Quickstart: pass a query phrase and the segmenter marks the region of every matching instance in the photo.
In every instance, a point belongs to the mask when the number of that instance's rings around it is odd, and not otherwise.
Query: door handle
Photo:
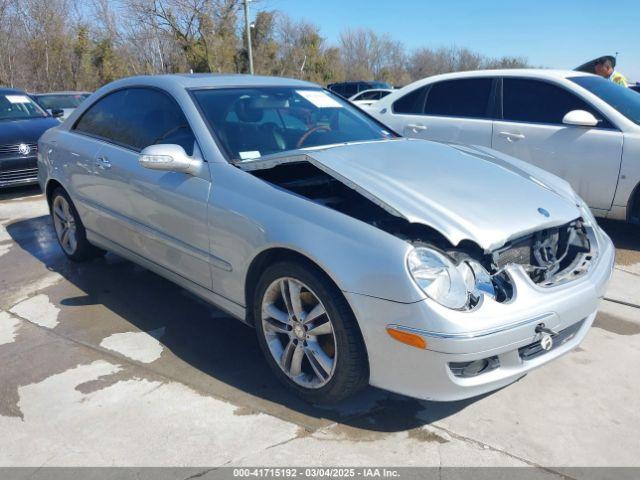
[[[427,129],[427,126],[426,126],[422,124],[408,124],[407,127],[408,128],[412,129],[415,132],[419,131],[423,131]]]
[[[98,156],[95,163],[97,167],[103,170],[109,169],[111,168],[111,164],[107,158],[103,156]]]
[[[502,131],[498,133],[500,134],[499,135],[507,139],[507,141],[511,142],[521,140],[526,138],[524,134],[518,133],[508,132]]]

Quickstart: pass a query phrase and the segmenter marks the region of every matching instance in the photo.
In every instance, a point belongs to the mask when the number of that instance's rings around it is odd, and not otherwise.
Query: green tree
[[[97,41],[92,51],[93,65],[96,70],[98,85],[102,85],[126,75],[126,71],[122,63],[115,53],[112,40],[108,39],[102,39]]]
[[[93,43],[89,36],[89,30],[88,26],[80,24],[77,28],[73,46],[73,56],[71,64],[73,83],[73,88],[77,90],[90,90],[97,87],[95,75],[95,67],[92,60],[92,55]]]

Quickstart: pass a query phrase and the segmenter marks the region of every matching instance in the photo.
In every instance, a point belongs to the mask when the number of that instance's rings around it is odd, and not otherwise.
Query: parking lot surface
[[[286,392],[274,379],[262,357],[253,331],[166,280],[112,254],[85,264],[69,263],[56,243],[44,199],[37,188],[7,190],[0,194],[0,433],[0,466],[177,466],[212,467],[225,465],[300,466],[316,465],[541,466],[552,476],[557,468],[575,466],[639,466],[640,386],[637,370],[640,354],[640,227],[603,221],[617,248],[617,267],[599,316],[581,347],[498,392],[462,402],[442,403],[419,401],[370,388],[343,404],[327,408],[309,406]]]

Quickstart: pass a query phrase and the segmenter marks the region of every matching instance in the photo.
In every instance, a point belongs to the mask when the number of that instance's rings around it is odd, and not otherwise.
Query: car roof
[[[271,86],[313,87],[318,89],[319,85],[313,83],[290,78],[263,76],[243,74],[215,74],[207,73],[205,74],[173,74],[141,76],[130,77],[118,80],[108,85],[112,86],[149,85],[161,87],[174,87],[178,86],[188,89],[224,87]]]
[[[13,88],[5,87],[0,87],[0,94],[24,94],[26,93],[22,90]]]
[[[455,72],[437,75],[425,78],[425,80],[438,79],[479,77],[512,76],[525,76],[531,78],[562,79],[590,75],[588,73],[570,70],[536,69],[506,69],[484,70],[479,70],[460,72]]]
[[[393,90],[394,89],[384,88],[371,88],[373,89],[362,90],[355,95],[359,95],[366,92],[379,91],[392,92]]]
[[[42,92],[31,94],[36,96],[55,95],[66,95],[91,94],[91,92],[85,91],[58,91],[54,92]]]
[[[334,82],[327,85],[341,85],[360,84],[385,84],[389,83],[381,80],[351,80],[353,81]]]

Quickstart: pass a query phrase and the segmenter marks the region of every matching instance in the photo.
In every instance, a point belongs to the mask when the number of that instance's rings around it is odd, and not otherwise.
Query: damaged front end
[[[390,205],[380,200],[376,196],[328,170],[304,154],[285,160],[249,162],[237,166],[282,189],[362,221],[404,240],[414,247],[407,260],[407,267],[415,282],[427,296],[448,308],[465,311],[476,309],[485,297],[499,303],[507,303],[515,298],[516,293],[508,270],[514,266],[523,268],[533,283],[541,287],[551,287],[575,280],[587,272],[595,257],[595,239],[592,229],[580,218],[559,226],[539,230],[508,241],[498,248],[490,251],[484,250],[472,240],[464,240],[454,245],[442,234],[426,224],[410,222]]]
[[[432,269],[449,269],[449,287],[458,284],[465,289],[457,295],[458,301],[454,303],[442,303],[446,306],[460,310],[470,310],[478,306],[485,296],[499,303],[512,301],[516,293],[507,267],[518,266],[523,269],[534,284],[547,288],[560,285],[577,279],[587,273],[596,256],[595,243],[592,230],[584,224],[581,218],[562,226],[546,229],[515,239],[497,250],[487,253],[483,252],[471,243],[466,243],[458,246],[425,244],[421,241],[409,240],[415,248],[409,258],[409,270],[423,290],[431,297],[429,290],[439,278]],[[426,259],[421,262],[431,271],[424,273],[417,265],[416,252],[421,252],[428,257],[432,256],[434,249],[441,251],[445,257],[440,259],[434,267],[432,260]]]
[[[491,255],[492,264],[499,270],[510,264],[521,265],[535,284],[545,287],[550,287],[562,284],[580,277],[587,272],[596,254],[591,229],[587,227],[582,219],[577,220],[561,226],[543,230],[513,241],[504,247],[495,251]]]

